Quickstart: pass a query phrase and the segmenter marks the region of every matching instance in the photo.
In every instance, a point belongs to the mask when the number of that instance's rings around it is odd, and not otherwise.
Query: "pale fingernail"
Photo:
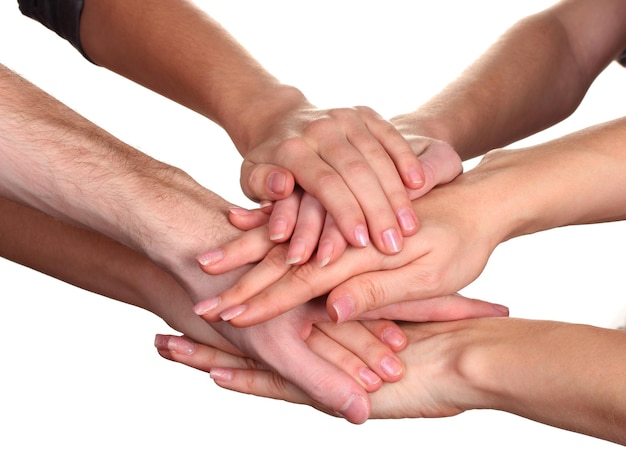
[[[400,241],[400,237],[395,229],[388,229],[382,233],[383,243],[385,247],[389,252],[394,253],[398,253],[401,248]]]
[[[260,208],[262,209],[270,207],[273,205],[273,202],[268,200],[264,200],[260,201]]]
[[[382,339],[385,343],[392,347],[399,348],[405,344],[406,340],[404,334],[396,330],[388,329],[383,332]]]
[[[220,318],[224,321],[229,321],[240,315],[247,309],[247,305],[239,305],[227,309],[223,311],[220,315]]]
[[[221,249],[216,249],[207,252],[197,257],[197,261],[203,266],[206,266],[216,262],[224,258],[224,251]]]
[[[273,220],[271,224],[270,235],[270,240],[274,241],[283,239],[285,236],[287,228],[287,224],[286,220],[281,218],[276,218],[278,219]]]
[[[503,305],[497,304],[493,304],[493,307],[498,311],[502,313],[507,316],[509,315],[509,308]]]
[[[381,366],[383,370],[386,374],[390,376],[395,377],[401,374],[403,369],[401,364],[394,358],[389,356],[385,356],[381,362]]]
[[[243,208],[239,207],[230,207],[229,210],[230,213],[235,215],[246,216],[244,215],[249,215],[253,212],[248,209]]]
[[[330,261],[332,257],[334,246],[330,243],[320,243],[318,246],[317,255],[316,255],[318,266],[321,268],[327,265]]]
[[[364,422],[367,418],[367,410],[368,412],[367,401],[362,396],[356,395],[352,395],[341,408],[338,412],[340,415],[348,418],[354,422]]]
[[[288,252],[286,258],[286,263],[289,265],[297,264],[303,260],[306,248],[304,242],[297,240],[293,240],[290,244]]]
[[[362,225],[358,225],[355,229],[355,237],[357,241],[361,247],[365,247],[368,245],[369,241],[369,236],[366,227]]]
[[[409,180],[412,185],[413,188],[417,188],[421,186],[425,183],[424,177],[422,171],[415,167],[412,167],[408,170],[407,175]]]
[[[285,190],[286,178],[284,174],[280,172],[273,172],[268,178],[267,183],[267,187],[270,193],[279,194],[283,194]]]
[[[409,208],[403,208],[397,212],[397,219],[401,227],[405,231],[412,231],[416,229],[417,225],[417,220],[415,214],[413,210]]]
[[[221,297],[215,297],[208,299],[204,300],[197,303],[193,308],[194,313],[201,316],[206,314],[215,309],[219,305],[221,301]]]
[[[346,320],[352,316],[355,310],[354,303],[353,299],[349,295],[345,295],[333,302],[332,306],[337,316],[336,322],[340,323]]]
[[[362,367],[359,371],[359,376],[366,385],[370,386],[374,386],[378,385],[382,383],[382,379],[375,373],[367,367]]]
[[[234,374],[233,370],[224,368],[212,368],[209,372],[211,378],[215,380],[224,381],[232,381]]]

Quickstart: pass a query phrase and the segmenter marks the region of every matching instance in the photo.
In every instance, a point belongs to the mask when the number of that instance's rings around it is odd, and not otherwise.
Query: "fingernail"
[[[189,355],[195,352],[196,347],[195,344],[181,337],[171,336],[157,335],[155,338],[155,346],[159,349],[167,349],[175,353]]]
[[[330,261],[332,257],[333,249],[333,244],[324,242],[318,245],[317,255],[316,255],[318,266],[321,268],[327,265]]]
[[[388,345],[392,347],[399,348],[403,347],[406,341],[404,334],[396,330],[388,329],[383,332],[382,336],[382,340]]]
[[[413,210],[409,208],[402,208],[397,213],[397,219],[401,227],[405,231],[412,231],[416,229],[417,225],[417,219]]]
[[[509,315],[509,308],[503,305],[497,304],[493,304],[493,307],[498,311],[507,316]]]
[[[220,318],[224,321],[229,321],[240,315],[247,309],[247,305],[239,305],[227,309],[223,311],[220,315]]]
[[[248,209],[243,208],[239,207],[231,207],[228,209],[231,214],[236,215],[244,216],[246,215],[250,215],[252,212]]]
[[[286,258],[286,263],[289,265],[297,264],[303,260],[306,248],[304,242],[297,240],[292,240],[290,244]]]
[[[367,418],[368,409],[367,402],[364,398],[358,395],[352,395],[346,402],[338,412],[342,416],[347,417],[350,421],[355,422],[364,422]]]
[[[409,180],[412,185],[413,188],[417,188],[423,185],[425,181],[424,179],[423,172],[416,167],[412,167],[408,170],[407,175]]]
[[[268,177],[267,184],[268,189],[271,193],[278,194],[283,194],[285,189],[286,179],[283,173],[279,172],[274,172]]]
[[[270,228],[270,240],[275,241],[284,239],[286,234],[287,224],[286,220],[282,218],[277,218],[272,220]]]
[[[385,247],[389,252],[394,253],[398,253],[401,248],[400,241],[400,237],[395,229],[388,229],[382,233],[383,243]]]
[[[355,229],[355,237],[357,241],[361,247],[365,247],[368,245],[369,241],[369,236],[366,227],[362,225],[357,225]]]
[[[389,356],[385,356],[381,362],[381,366],[383,370],[386,374],[390,376],[395,377],[401,374],[403,369],[401,364],[394,358]]]
[[[211,378],[215,380],[224,381],[232,381],[234,374],[233,370],[232,369],[220,368],[211,368],[209,372]]]
[[[264,200],[260,201],[260,208],[262,209],[270,207],[273,205],[273,202],[268,200]]]
[[[207,252],[197,257],[197,261],[203,266],[206,266],[216,262],[224,258],[224,251],[221,249],[216,249]]]
[[[221,301],[221,297],[215,297],[201,301],[194,305],[193,310],[196,314],[201,316],[206,314],[213,310],[219,305]]]
[[[332,306],[337,316],[336,322],[340,323],[346,320],[352,316],[355,310],[354,305],[354,300],[348,295],[344,295],[333,302]]]
[[[364,383],[369,386],[373,386],[373,387],[382,383],[382,379],[378,375],[368,368],[364,367],[359,370],[359,376]]]

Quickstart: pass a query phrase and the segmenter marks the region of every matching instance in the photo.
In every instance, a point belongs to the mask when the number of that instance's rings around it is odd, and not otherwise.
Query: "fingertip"
[[[353,424],[362,424],[368,419],[371,405],[368,399],[362,395],[358,394],[352,394],[337,413]]]

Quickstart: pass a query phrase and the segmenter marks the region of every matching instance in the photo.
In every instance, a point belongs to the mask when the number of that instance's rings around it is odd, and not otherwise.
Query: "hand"
[[[316,263],[322,267],[334,261],[341,256],[348,245],[333,219],[323,208],[322,204],[310,194],[297,189],[287,197],[261,209],[268,217],[258,213],[254,214],[242,209],[231,209],[230,222],[242,230],[249,230],[268,223],[269,238],[272,242],[281,243],[291,239],[285,262],[289,264],[302,264],[308,261],[316,249]],[[443,142],[425,137],[410,135],[407,139],[422,165],[425,176],[425,182],[419,189],[408,189],[409,198],[413,200],[423,196],[435,186],[449,182],[461,173],[462,169],[460,158],[452,147]],[[242,251],[237,251],[229,244],[228,261],[230,269],[252,262],[260,260],[266,253],[255,260],[251,259],[246,245],[237,245]],[[214,271],[210,266],[224,257],[225,249],[221,247],[199,257],[200,262],[208,273],[224,271]],[[268,251],[274,245],[263,245]]]
[[[333,218],[345,239],[353,246],[365,247],[371,239],[376,247],[384,253],[393,254],[402,248],[402,237],[417,232],[417,220],[411,207],[405,188],[418,189],[425,184],[421,166],[408,144],[396,129],[372,110],[365,107],[319,110],[301,98],[276,116],[270,127],[245,154],[245,160],[242,166],[242,188],[249,198],[275,200],[286,198],[293,190],[293,180],[320,202]],[[275,220],[273,231],[282,226],[286,228],[291,224]],[[287,169],[277,171],[275,165]]]
[[[322,304],[312,301],[305,306],[278,317],[265,324],[244,329],[237,329],[222,323],[218,332],[232,342],[245,354],[274,370],[301,387],[317,402],[340,414],[352,422],[359,423],[365,420],[369,412],[369,400],[366,393],[377,390],[385,382],[399,380],[403,374],[403,368],[397,357],[382,341],[387,341],[392,348],[399,350],[407,343],[396,324],[380,320],[363,324],[353,322],[347,327],[319,321],[328,319]],[[188,349],[184,341],[174,340],[169,347],[184,352]],[[167,347],[168,343],[157,339],[158,347]],[[231,349],[227,348],[229,355],[235,355]],[[219,346],[223,346],[223,341],[218,341]]]
[[[480,352],[472,351],[472,345],[483,345],[490,340],[497,341],[498,330],[510,323],[513,329],[525,322],[518,320],[479,319],[427,324],[403,323],[402,328],[410,338],[407,347],[399,354],[408,369],[404,378],[394,383],[386,383],[378,390],[370,395],[372,406],[370,418],[393,418],[442,417],[455,415],[477,405],[467,398],[476,397],[467,375],[477,373],[479,358],[463,358]],[[169,337],[171,348],[161,347],[158,352],[165,358],[208,372],[218,385],[239,392],[312,406],[334,416],[333,411],[321,406],[305,392],[274,371],[260,365],[252,360],[230,355],[217,347],[195,344],[188,340],[184,340],[185,351],[176,350],[177,341],[181,338]],[[490,338],[489,332],[496,334]]]
[[[367,311],[398,302],[436,297],[453,293],[466,286],[479,275],[496,245],[501,241],[497,221],[489,222],[491,218],[497,219],[497,214],[485,215],[479,211],[488,209],[489,189],[477,189],[476,180],[483,178],[479,171],[473,171],[413,202],[421,220],[420,233],[406,240],[407,246],[402,252],[393,256],[386,256],[371,248],[360,249],[348,248],[342,257],[330,267],[320,267],[310,262],[301,266],[289,267],[284,263],[287,246],[279,245],[271,248],[267,257],[241,279],[234,287],[223,292],[206,303],[196,304],[196,311],[209,321],[227,319],[235,326],[245,326],[257,323],[283,312],[314,297],[328,292],[328,313],[337,320],[355,319]],[[245,234],[239,242],[230,244],[239,255],[244,245],[251,261],[266,254],[268,247],[259,235],[266,231],[261,227]],[[221,259],[202,268],[213,273],[232,268],[228,256],[231,247],[223,246]],[[399,315],[396,319],[407,319]]]

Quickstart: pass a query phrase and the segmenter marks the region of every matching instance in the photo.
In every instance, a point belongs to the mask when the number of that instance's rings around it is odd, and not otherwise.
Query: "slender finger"
[[[351,348],[344,346],[342,342],[335,338],[340,334],[331,332],[328,334],[323,331],[324,327],[314,327],[306,341],[307,346],[314,352],[332,364],[340,368],[349,375],[356,381],[368,392],[377,391],[382,385],[381,377],[372,369],[366,360],[361,359],[359,355],[365,352],[363,350],[358,353]],[[363,332],[370,333],[364,328],[360,328],[359,341],[364,341],[364,337]],[[349,324],[359,324],[355,322]]]
[[[197,260],[201,267],[206,273],[215,275],[224,273],[248,264],[258,262],[268,255],[272,248],[276,246],[268,237],[268,230],[267,226],[262,226],[248,231],[233,240],[227,242],[220,247],[211,250],[198,256]]]
[[[383,380],[389,382],[397,381],[402,377],[404,368],[403,364],[393,351],[359,322],[353,321],[340,324],[332,323],[317,323],[316,326],[328,336],[351,354],[358,356],[360,360]],[[375,386],[380,387],[380,383]]]
[[[324,225],[319,241],[316,256],[316,261],[319,267],[323,267],[337,260],[344,252],[348,245],[348,243],[343,236],[336,223],[330,214],[326,214]]]
[[[290,239],[299,216],[299,212],[302,195],[301,189],[296,189],[293,193],[286,198],[274,203],[269,222],[269,239],[275,242],[284,242]]]
[[[481,300],[468,298],[459,294],[453,294],[440,297],[402,302],[388,305],[363,314],[359,318],[366,319],[378,319],[383,318],[419,322],[452,321],[472,318],[495,317],[506,317],[509,313],[508,307]]]
[[[304,193],[301,200],[297,221],[289,246],[286,263],[293,265],[298,265],[307,262],[310,258],[318,244],[324,223],[326,212],[321,203],[310,194]]]

